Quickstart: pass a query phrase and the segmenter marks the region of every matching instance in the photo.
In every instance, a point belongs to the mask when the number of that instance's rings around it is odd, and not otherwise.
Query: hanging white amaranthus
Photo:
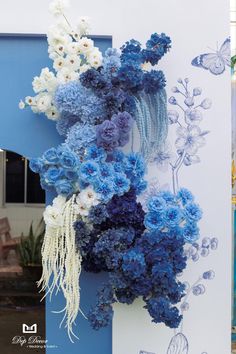
[[[65,308],[57,312],[64,312],[64,316],[61,322],[60,327],[64,322],[70,339],[73,343],[73,336],[78,338],[73,331],[73,325],[79,312],[83,314],[80,308],[80,292],[79,281],[81,270],[81,266],[82,258],[76,245],[74,224],[77,219],[81,219],[88,214],[88,210],[93,206],[98,205],[98,196],[90,186],[77,195],[73,195],[67,202],[65,197],[59,196],[54,199],[52,205],[48,205],[44,213],[44,218],[46,225],[46,231],[42,248],[42,263],[43,269],[42,276],[37,285],[41,287],[41,291],[46,291],[44,297],[49,294],[50,300],[53,294],[61,290],[65,298],[66,302]]]

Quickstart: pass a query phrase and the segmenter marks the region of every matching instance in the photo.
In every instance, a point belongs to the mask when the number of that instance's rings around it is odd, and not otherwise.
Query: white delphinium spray
[[[58,86],[78,79],[80,74],[92,68],[96,69],[102,65],[102,54],[98,48],[94,46],[94,42],[89,38],[85,36],[89,34],[90,28],[90,21],[88,17],[80,17],[75,30],[73,28],[65,15],[65,11],[69,5],[68,1],[64,0],[53,0],[50,5],[49,9],[56,19],[56,23],[50,27],[47,37],[49,58],[53,60],[53,71],[50,71],[49,68],[44,68],[39,76],[34,77],[32,85],[36,95],[33,97],[27,97],[24,101],[20,101],[19,107],[22,109],[29,105],[34,113],[44,113],[50,120],[57,120],[60,116],[54,104],[54,94]]]

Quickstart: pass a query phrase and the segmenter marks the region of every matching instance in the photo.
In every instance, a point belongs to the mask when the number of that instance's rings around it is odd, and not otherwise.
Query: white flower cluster
[[[43,215],[44,217],[45,224],[50,227],[56,229],[61,226],[63,226],[63,214],[65,206],[66,200],[66,198],[60,195],[55,198],[54,197],[53,203],[52,205],[48,205],[45,210]]]
[[[81,216],[88,216],[90,208],[99,204],[100,203],[99,199],[99,195],[95,192],[91,186],[89,186],[80,192],[76,198],[76,203],[74,206],[75,212]]]
[[[63,216],[66,202],[66,198],[60,195],[53,199],[53,204],[47,206],[43,214],[44,218],[45,224],[50,227],[56,229],[63,226]],[[90,208],[99,204],[99,194],[96,193],[91,186],[89,186],[83,190],[78,194],[76,198],[76,202],[74,205],[74,209],[75,213],[81,216],[88,216]]]
[[[19,107],[21,110],[26,106],[30,106],[34,113],[45,113],[48,118],[54,120],[58,119],[59,115],[53,101],[55,91],[59,85],[78,79],[80,74],[91,68],[97,68],[102,65],[102,54],[98,48],[94,46],[94,42],[86,36],[89,32],[90,28],[89,18],[80,16],[75,31],[71,26],[64,14],[64,11],[68,5],[68,1],[64,0],[54,0],[50,5],[50,10],[56,18],[56,23],[49,30],[47,38],[48,40],[48,50],[49,56],[53,61],[53,67],[54,71],[50,71],[49,68],[42,69],[40,76],[35,77],[32,84],[36,96],[33,97],[27,96],[24,101],[20,100]]]

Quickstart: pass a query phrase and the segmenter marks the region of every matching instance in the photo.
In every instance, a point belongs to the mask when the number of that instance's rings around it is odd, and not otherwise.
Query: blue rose
[[[57,164],[59,162],[59,158],[57,153],[57,149],[53,147],[54,148],[51,148],[44,152],[43,157],[47,163],[52,164]]]
[[[66,179],[61,179],[56,182],[55,186],[57,194],[59,194],[67,196],[71,195],[73,192],[73,186],[71,182]]]
[[[34,172],[36,173],[40,173],[42,171],[43,165],[43,160],[40,158],[34,158],[30,160],[29,165],[30,169]]]
[[[118,140],[119,136],[119,131],[115,123],[109,120],[105,120],[102,124],[97,127],[97,140],[101,140],[107,143],[110,143]]]
[[[75,154],[71,151],[69,150],[64,150],[61,154],[60,156],[60,160],[62,167],[66,169],[73,170],[77,168],[79,164],[79,160]]]
[[[46,182],[50,184],[54,184],[56,182],[63,176],[63,172],[62,168],[52,167],[50,167],[47,171],[44,176]]]

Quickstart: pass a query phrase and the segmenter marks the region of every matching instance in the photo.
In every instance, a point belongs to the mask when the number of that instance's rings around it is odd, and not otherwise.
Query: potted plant
[[[18,248],[20,263],[23,269],[23,275],[35,281],[40,279],[42,271],[42,260],[41,251],[43,239],[45,232],[45,224],[42,218],[34,231],[33,226],[33,222],[31,223],[28,235],[26,237],[24,236],[21,237],[21,241]]]

